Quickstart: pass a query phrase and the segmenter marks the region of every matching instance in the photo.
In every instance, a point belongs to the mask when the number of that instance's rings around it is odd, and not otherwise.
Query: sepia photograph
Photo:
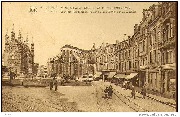
[[[117,1],[115,2],[64,2],[58,1],[50,2],[46,1],[42,2],[25,2],[1,1],[1,82],[1,112],[178,112],[178,80],[177,62],[178,52],[178,28],[177,24],[178,14],[178,2],[157,1],[149,2],[142,1],[136,2]]]

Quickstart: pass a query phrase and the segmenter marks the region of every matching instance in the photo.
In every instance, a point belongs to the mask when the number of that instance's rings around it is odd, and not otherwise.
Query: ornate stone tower
[[[15,36],[14,27],[14,23],[13,26],[11,33],[11,41],[15,40]]]
[[[19,30],[18,39],[19,42],[22,42],[22,37],[21,30]]]

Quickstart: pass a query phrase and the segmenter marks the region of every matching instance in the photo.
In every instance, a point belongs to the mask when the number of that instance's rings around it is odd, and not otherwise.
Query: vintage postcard
[[[2,2],[2,59],[2,74],[1,78],[2,90],[1,94],[2,102],[2,112],[176,112],[177,110],[177,15],[177,2],[157,2],[152,2]]]

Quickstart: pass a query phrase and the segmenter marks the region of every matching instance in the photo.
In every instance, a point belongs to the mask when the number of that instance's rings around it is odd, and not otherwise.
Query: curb
[[[169,102],[165,102],[160,100],[147,95],[148,99],[149,97],[150,99],[161,103],[172,107],[175,108],[176,108],[176,104]]]

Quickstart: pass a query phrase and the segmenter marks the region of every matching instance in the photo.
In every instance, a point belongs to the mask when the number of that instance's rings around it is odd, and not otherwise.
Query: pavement
[[[11,87],[9,86],[3,86],[2,89],[2,112],[134,112],[134,110],[130,108],[129,107],[129,106],[120,101],[119,100],[118,98],[114,96],[113,99],[107,99],[103,98],[104,94],[102,90],[98,85],[94,84],[93,86],[58,86],[58,90],[57,92],[53,90],[49,91],[49,87],[43,88],[37,88],[33,87],[25,88],[22,86]]]
[[[107,86],[112,85],[113,89],[114,89],[115,93],[122,95],[126,98],[133,103],[135,104],[133,105],[138,105],[138,106],[143,108],[145,110],[152,112],[175,112],[176,110],[176,104],[175,100],[162,97],[150,94],[147,94],[146,98],[144,100],[142,95],[143,94],[141,94],[137,92],[136,93],[136,97],[135,99],[131,98],[131,90],[122,88],[119,86],[114,85],[113,83],[107,82],[102,82],[100,83],[104,86],[103,87]]]
[[[110,84],[113,86],[114,92],[112,99],[110,99],[104,98],[104,90],[107,85],[111,85],[109,84],[111,83],[107,82],[96,81],[92,83],[92,86],[58,86],[58,91],[50,90],[49,91],[49,87],[30,87],[26,88],[22,86],[17,86],[13,87],[9,86],[2,86],[2,112],[175,112],[176,110],[175,108],[165,104],[161,103],[150,98],[143,99],[141,94],[137,93],[136,94],[136,99],[131,98],[131,91],[129,90],[125,90],[120,87],[113,84]]]
[[[68,102],[68,99],[62,97],[66,94],[64,94],[57,92],[48,90],[50,89],[48,88],[35,88],[33,87],[29,88],[25,88],[21,86],[13,87],[7,86],[3,86],[2,89],[2,112],[81,112],[81,110],[78,110],[76,102]]]

